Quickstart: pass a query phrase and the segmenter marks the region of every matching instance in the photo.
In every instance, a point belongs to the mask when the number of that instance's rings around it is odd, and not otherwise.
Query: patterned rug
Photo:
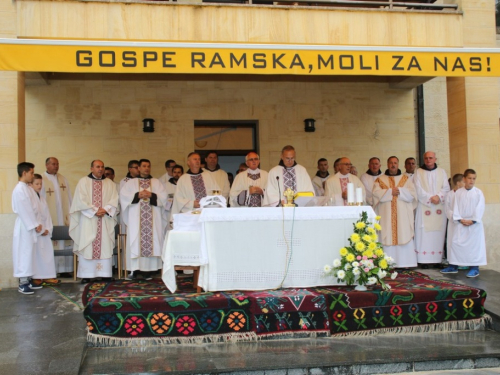
[[[373,287],[365,292],[355,291],[353,287],[337,286],[259,291],[240,291],[197,293],[185,292],[187,285],[183,286],[183,293],[171,294],[160,279],[133,281],[122,280],[108,283],[98,282],[87,285],[82,296],[84,307],[84,316],[87,322],[89,343],[104,346],[127,345],[143,345],[147,343],[158,343],[252,340],[280,336],[335,336],[362,335],[386,332],[450,331],[464,329],[476,329],[489,323],[488,316],[484,314],[485,290],[431,279],[425,275],[414,271],[404,271],[394,280],[388,281],[392,291],[384,292],[378,287]]]

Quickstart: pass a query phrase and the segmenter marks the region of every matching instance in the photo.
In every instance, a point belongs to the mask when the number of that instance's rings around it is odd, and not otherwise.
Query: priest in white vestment
[[[200,200],[205,197],[212,195],[212,190],[219,190],[219,187],[212,177],[212,173],[204,171],[201,167],[201,163],[200,154],[193,152],[188,155],[187,164],[189,168],[187,172],[178,179],[172,210],[172,215],[179,213],[187,212],[200,207]]]
[[[373,157],[369,159],[368,170],[362,175],[361,175],[360,179],[365,187],[366,199],[366,203],[371,206],[373,206],[373,201],[372,192],[375,180],[379,177],[382,173],[380,169],[381,165],[380,159],[377,157]],[[352,170],[351,173],[352,175]]]
[[[159,178],[159,181],[164,185],[162,186],[166,187],[167,183],[173,176],[173,168],[176,164],[176,162],[174,160],[170,159],[165,162],[165,167],[166,173]]]
[[[261,207],[263,199],[265,195],[265,190],[268,179],[268,172],[264,171],[259,168],[260,160],[259,156],[256,152],[251,152],[246,155],[245,161],[246,160],[247,169],[237,174],[230,191],[230,207]]]
[[[314,188],[306,168],[295,162],[296,153],[294,147],[289,144],[282,149],[279,165],[274,167],[269,171],[266,189],[266,195],[264,201],[264,205],[277,206],[284,201],[284,191],[289,188],[296,193],[301,192],[312,192],[314,195]]]
[[[91,164],[91,173],[87,176],[80,179],[76,188],[70,212],[70,224],[69,233],[74,242],[74,251],[78,256],[78,277],[82,278],[82,283],[88,282],[94,278],[100,277],[108,279],[112,278],[112,258],[115,241],[115,234],[116,216],[118,204],[118,194],[114,182],[104,177],[104,162],[95,159]]]
[[[466,277],[475,277],[479,276],[479,267],[487,264],[484,229],[482,220],[485,208],[485,199],[481,190],[475,187],[476,173],[471,169],[467,169],[464,173],[465,186],[456,191],[453,208],[453,231],[452,244],[448,253],[449,267],[440,271],[444,273],[456,273],[458,266],[471,266]],[[450,272],[451,268],[456,272]]]
[[[124,185],[130,180],[139,176],[139,161],[137,160],[130,160],[128,164],[128,172],[126,176],[120,181],[119,186],[119,192],[120,192]]]
[[[362,188],[363,202],[366,198],[365,186],[358,177],[351,174],[350,171],[352,165],[349,158],[344,157],[340,159],[338,165],[339,171],[334,175],[328,178],[325,185],[325,197],[332,198],[335,206],[347,206],[348,203],[347,198],[347,183],[353,183],[354,191],[358,188]]]
[[[417,169],[413,179],[417,194],[418,202],[415,219],[415,235],[418,263],[424,264],[436,264],[441,262],[443,257],[444,243],[446,228],[446,217],[444,205],[446,195],[450,189],[446,172],[442,169],[437,167],[437,160],[434,152],[429,151],[424,154],[424,165]]]
[[[227,173],[221,169],[218,163],[218,155],[215,151],[211,151],[206,155],[205,160],[206,166],[205,171],[210,174],[218,186],[221,191],[220,195],[221,195],[227,200],[229,199],[230,185]],[[211,195],[210,193],[207,195]]]
[[[72,202],[72,197],[69,185],[67,179],[58,172],[59,168],[59,162],[57,158],[53,157],[46,158],[46,172],[42,174],[43,180],[43,188],[39,195],[46,200],[50,212],[53,225],[64,226],[69,226],[69,213]],[[56,264],[56,272],[59,273],[73,272],[73,261],[72,257],[66,256],[60,256],[55,258]],[[58,241],[53,241],[54,250],[72,249],[73,245],[72,241],[67,241],[62,240]]]
[[[317,163],[318,170],[314,177],[312,178],[312,182],[316,197],[317,196],[324,196],[326,180],[328,179],[330,175],[328,171],[328,167],[329,167],[327,159],[323,158],[320,158]]]
[[[48,206],[44,198],[39,195],[43,187],[43,179],[41,175],[35,174],[32,186],[36,193],[39,199],[38,202],[39,206],[38,211],[39,212],[42,226],[41,235],[39,236],[37,241],[34,262],[34,267],[35,271],[33,275],[33,283],[40,285],[44,283],[47,285],[57,285],[61,281],[56,279],[56,275],[54,251],[51,237],[53,229],[53,226]]]
[[[410,157],[405,160],[405,175],[407,175],[412,181],[413,183],[413,177],[415,172],[416,166],[416,159],[412,157]]]
[[[415,250],[414,235],[414,225],[413,202],[417,200],[415,188],[412,181],[404,174],[399,169],[399,161],[397,157],[391,156],[388,160],[388,168],[384,175],[380,175],[375,182],[373,189],[373,197],[374,207],[381,218],[380,223],[382,227],[380,241],[383,244],[384,252],[393,258],[398,268],[417,267],[417,255]]]
[[[120,192],[120,202],[122,210],[123,220],[127,226],[126,270],[131,271],[133,278],[135,270],[143,272],[145,278],[150,278],[158,270],[162,268],[162,262],[161,258],[166,224],[165,209],[167,202],[167,192],[159,180],[150,176],[151,165],[150,161],[142,158],[139,162],[139,177],[128,181]]]
[[[29,185],[33,181],[34,175],[34,164],[26,162],[17,165],[19,181],[13,191],[12,196],[12,208],[17,217],[14,225],[12,254],[13,264],[13,276],[19,279],[19,292],[23,294],[33,294],[29,279],[32,277],[35,271],[34,264],[34,259],[36,244],[42,230],[42,226],[39,208],[38,198],[35,192]]]
[[[119,195],[121,190],[126,183],[130,180],[139,176],[139,161],[137,160],[130,160],[128,163],[128,171],[127,175],[119,182],[118,196]],[[123,215],[121,214],[122,210],[119,204],[119,212],[118,219],[120,226],[120,233],[122,234],[126,234],[126,226],[123,220]]]
[[[184,169],[183,167],[179,165],[175,165],[172,169],[172,176],[167,182],[164,186],[169,197],[173,197],[175,194],[177,188],[177,184],[179,179],[184,173]]]

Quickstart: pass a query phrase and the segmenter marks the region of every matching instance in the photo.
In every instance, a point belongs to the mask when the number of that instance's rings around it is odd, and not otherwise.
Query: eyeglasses
[[[140,167],[136,166],[134,166],[129,168],[133,169],[137,169]]]
[[[246,160],[249,161],[251,162],[254,161],[259,161],[259,158],[253,158]]]

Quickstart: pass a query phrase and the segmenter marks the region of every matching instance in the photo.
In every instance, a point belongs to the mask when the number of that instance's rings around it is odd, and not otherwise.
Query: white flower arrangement
[[[389,290],[390,286],[384,282],[384,278],[389,274],[393,281],[397,276],[397,272],[392,272],[394,264],[394,260],[389,256],[384,253],[382,245],[378,240],[376,231],[381,229],[379,222],[380,218],[378,215],[374,224],[368,221],[367,213],[363,211],[359,220],[354,225],[354,232],[349,238],[350,246],[344,247],[340,249],[341,258],[333,260],[333,268],[327,265],[324,268],[326,275],[337,277],[338,281],[343,281],[348,285],[352,285],[356,283],[360,285],[373,285],[380,284],[384,290]]]

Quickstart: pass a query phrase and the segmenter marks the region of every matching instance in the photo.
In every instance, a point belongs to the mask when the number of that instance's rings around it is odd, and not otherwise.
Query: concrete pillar
[[[498,105],[499,101],[498,90],[498,78],[447,78],[448,110],[451,169],[451,174],[462,173],[467,168],[471,168],[477,171],[477,187],[483,191],[486,201],[486,211],[484,219],[486,234],[489,268],[500,269],[500,225],[497,218],[500,213],[500,135]],[[462,0],[459,4],[463,13],[463,33],[464,47],[496,47],[495,13],[494,3],[480,0]]]
[[[16,166],[25,156],[24,109],[24,73],[12,72],[0,72],[0,161],[0,226],[1,230],[0,235],[0,287],[11,287],[17,285],[17,280],[12,277],[12,234],[16,215],[12,214],[11,201],[11,193],[18,180]],[[16,3],[9,0],[0,0],[0,38],[17,38],[16,21]]]

